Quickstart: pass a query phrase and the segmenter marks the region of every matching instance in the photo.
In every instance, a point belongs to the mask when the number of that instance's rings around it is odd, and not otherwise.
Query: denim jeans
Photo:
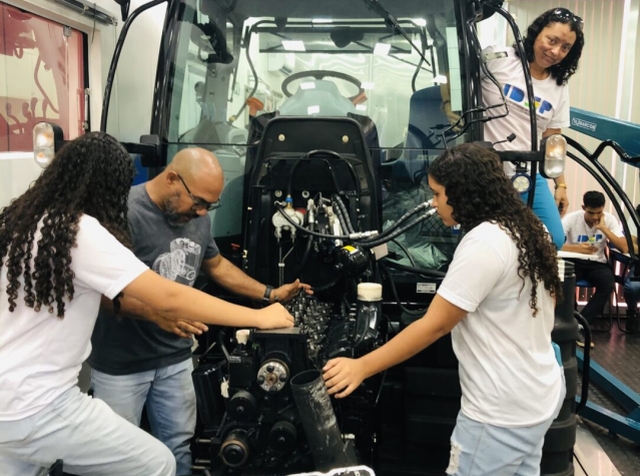
[[[196,398],[191,376],[193,365],[191,357],[183,362],[158,369],[127,375],[110,375],[91,369],[91,385],[94,397],[103,400],[119,415],[139,427],[143,408],[145,404],[151,429],[151,433],[171,450],[175,457],[178,476],[191,474],[192,464],[190,446],[190,441],[194,434],[196,422]]]
[[[18,421],[0,421],[0,475],[5,476],[39,476],[58,459],[63,459],[65,472],[86,476],[111,476],[116,475],[139,476],[175,476],[175,460],[168,448],[150,435],[118,416],[103,402],[80,392],[79,388],[74,386],[36,414]]]
[[[559,249],[564,245],[565,237],[560,215],[554,197],[551,193],[546,179],[538,172],[536,178],[534,201],[532,209],[538,218],[543,222],[550,234],[555,245]],[[526,204],[528,199],[528,193],[521,194],[521,198]]]
[[[545,434],[559,413],[566,394],[566,387],[563,370],[563,381],[561,394],[556,408],[552,416],[546,421],[534,426],[519,428],[503,428],[471,420],[460,412],[451,439],[451,453],[449,465],[445,474],[452,476],[540,476],[540,465]]]
[[[631,279],[634,275],[635,271],[634,266],[631,266],[627,275],[624,282],[624,298],[627,305],[628,310],[631,311],[637,312],[637,306],[640,295],[640,281],[632,281]]]

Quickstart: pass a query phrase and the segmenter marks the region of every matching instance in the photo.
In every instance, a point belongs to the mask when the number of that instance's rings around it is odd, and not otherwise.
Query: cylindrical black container
[[[546,434],[541,463],[541,475],[546,476],[574,476],[573,457],[573,447],[575,443],[577,422],[575,412],[575,397],[577,389],[577,379],[576,340],[578,333],[578,325],[574,317],[575,284],[576,280],[573,263],[559,259],[560,263],[560,275],[563,280],[563,300],[556,305],[554,329],[552,333],[552,340],[560,347],[566,382],[567,392],[560,413]]]
[[[306,436],[310,450],[312,454],[316,470],[326,472],[332,469],[356,465],[357,463],[354,453],[343,443],[333,407],[321,374],[318,370],[309,370],[300,373],[293,377],[290,383],[295,403],[300,415],[300,420]]]

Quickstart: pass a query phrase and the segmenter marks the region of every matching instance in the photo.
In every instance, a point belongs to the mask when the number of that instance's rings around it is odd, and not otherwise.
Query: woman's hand
[[[555,201],[559,211],[561,218],[567,213],[569,205],[569,199],[568,201],[567,191],[565,186],[558,186],[555,191],[554,196]]]
[[[158,313],[154,313],[153,318],[149,319],[158,325],[162,329],[166,331],[177,335],[184,338],[192,338],[193,335],[200,335],[204,332],[208,332],[208,328],[204,323],[182,319],[175,320]]]
[[[328,393],[331,395],[335,394],[336,398],[344,398],[353,392],[362,382],[366,377],[365,368],[361,359],[336,358],[327,362],[323,369],[323,377],[328,388]]]
[[[257,311],[263,314],[261,317],[259,327],[261,329],[272,329],[293,327],[294,323],[294,318],[280,303],[275,303]]]

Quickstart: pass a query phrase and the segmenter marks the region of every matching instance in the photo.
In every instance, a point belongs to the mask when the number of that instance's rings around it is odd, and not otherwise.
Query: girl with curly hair
[[[62,459],[67,472],[85,475],[175,475],[176,464],[173,453],[160,442],[116,414],[103,402],[81,393],[77,385],[81,365],[91,351],[90,339],[103,295],[117,302],[118,295],[130,296],[157,310],[166,331],[184,325],[196,330],[207,327],[188,322],[179,325],[183,315],[194,321],[224,325],[269,328],[293,326],[293,319],[280,303],[258,310],[234,305],[166,279],[151,271],[128,250],[127,197],[135,172],[130,156],[115,139],[104,133],[89,133],[65,145],[28,191],[0,211],[0,469],[3,476],[35,475],[58,459]]]
[[[430,166],[428,181],[434,195],[432,203],[445,226],[461,225],[464,235],[456,250],[448,271],[425,315],[383,346],[356,360],[340,358],[330,360],[323,369],[329,392],[339,398],[347,396],[357,388],[364,379],[408,359],[450,332],[454,351],[459,361],[459,372],[462,391],[461,408],[451,440],[452,447],[448,475],[538,475],[544,436],[559,411],[566,392],[562,370],[556,358],[551,341],[551,332],[554,326],[554,301],[562,297],[555,250],[541,222],[522,201],[504,172],[501,162],[492,150],[465,143],[445,152]]]
[[[536,103],[537,139],[561,132],[561,128],[569,126],[569,93],[568,80],[576,72],[584,45],[583,20],[565,8],[554,8],[543,13],[528,27],[524,41],[524,48],[532,80]],[[483,73],[482,96],[485,108],[503,103],[502,95],[487,73],[490,73],[500,85],[508,106],[508,115],[498,118],[507,112],[504,107],[490,107],[486,112],[487,117],[497,117],[484,123],[485,140],[495,143],[495,149],[531,150],[531,132],[527,90],[521,61],[515,48],[489,47],[482,52],[487,71]],[[547,227],[558,249],[562,247],[565,238],[560,218],[567,212],[569,204],[564,176],[555,179],[555,196],[551,195],[547,182],[541,175],[537,175],[533,209]],[[515,173],[515,166],[507,162],[504,169],[511,178]],[[513,132],[515,139],[510,142],[505,141]],[[525,192],[523,199],[528,200]]]

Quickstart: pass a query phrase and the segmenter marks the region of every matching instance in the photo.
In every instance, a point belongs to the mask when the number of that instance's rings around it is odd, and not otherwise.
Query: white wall
[[[133,23],[123,49],[111,99],[110,113],[107,131],[125,141],[137,141],[140,135],[148,133],[151,114],[151,104],[162,25],[164,21],[166,6],[162,4],[145,12]],[[103,24],[51,0],[2,0],[3,2],[86,33],[88,39],[89,81],[88,86],[91,90],[90,121],[92,130],[99,130],[104,87],[118,36],[123,26],[119,5],[111,0],[93,0],[91,3],[108,12],[118,20],[116,26]],[[31,154],[14,153],[0,154],[0,207],[6,206],[11,199],[23,193],[38,176],[41,170],[34,162]],[[149,0],[132,0],[131,12]]]

